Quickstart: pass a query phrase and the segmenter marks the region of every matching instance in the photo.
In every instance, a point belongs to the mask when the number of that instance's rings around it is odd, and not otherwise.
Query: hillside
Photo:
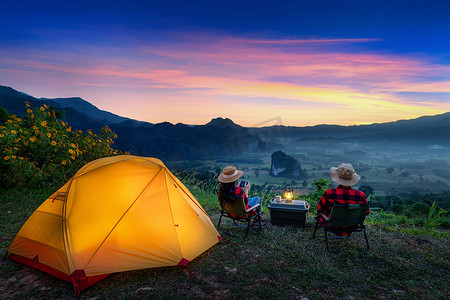
[[[332,248],[341,248],[341,253],[336,255],[326,252],[323,230],[319,230],[316,238],[311,238],[313,231],[313,221],[311,216],[306,228],[302,229],[291,226],[276,226],[269,224],[262,232],[252,231],[245,240],[223,234],[224,240],[194,259],[188,265],[189,271],[180,267],[153,268],[115,273],[82,292],[81,299],[223,299],[255,298],[260,299],[447,299],[450,291],[448,283],[449,274],[448,267],[449,247],[448,238],[425,233],[417,234],[401,231],[406,229],[405,225],[398,227],[372,211],[367,220],[367,232],[371,248],[366,250],[362,233],[354,233],[350,239],[329,241]],[[72,299],[75,295],[71,283],[13,261],[7,259],[0,261],[0,299]],[[0,201],[0,231],[3,237],[0,243],[0,249],[4,254],[15,236],[29,216],[53,191],[42,192],[34,190],[28,190],[0,195],[5,201]],[[216,196],[212,190],[201,190],[196,187],[188,186],[216,226],[219,218],[219,208]],[[242,229],[227,221],[223,227],[237,235],[242,234]],[[264,205],[266,218],[270,219],[270,213]]]
[[[5,86],[0,86],[0,106],[4,107],[11,114],[23,115],[24,109],[24,102],[29,101],[32,106],[39,106],[45,103],[64,113],[66,121],[76,128],[84,130],[89,129],[96,131],[106,125],[110,126],[119,136],[116,144],[119,149],[132,152],[137,155],[154,156],[169,160],[188,160],[218,158],[233,158],[250,153],[264,153],[269,154],[276,150],[291,149],[294,145],[320,141],[342,141],[349,140],[363,142],[415,144],[420,143],[443,145],[450,145],[450,140],[443,132],[450,132],[450,113],[433,116],[426,116],[411,120],[402,120],[388,123],[354,126],[322,125],[302,127],[284,126],[276,126],[257,128],[246,128],[235,124],[232,120],[225,118],[217,118],[204,125],[189,126],[184,124],[175,124],[167,123],[153,124],[122,117],[99,109],[87,101],[80,98],[71,98],[39,99]]]

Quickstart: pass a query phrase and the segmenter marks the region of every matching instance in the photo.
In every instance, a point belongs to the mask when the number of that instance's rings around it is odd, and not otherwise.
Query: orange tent
[[[11,259],[39,269],[73,284],[78,295],[84,289],[112,273],[130,270],[166,266],[185,265],[218,242],[221,238],[207,214],[189,191],[158,159],[124,155],[99,159],[84,166],[63,186],[46,200],[30,217],[16,236],[8,250]]]

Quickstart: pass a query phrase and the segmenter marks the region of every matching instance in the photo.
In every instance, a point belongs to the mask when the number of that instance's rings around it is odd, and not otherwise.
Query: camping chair
[[[363,225],[369,205],[368,203],[366,204],[350,204],[336,205],[332,206],[332,207],[329,219],[327,219],[322,213],[322,215],[327,221],[327,225],[324,226],[324,230],[327,250],[331,253],[339,253],[341,250],[335,251],[331,251],[329,247],[328,238],[328,232],[330,231],[333,233],[337,234],[346,232],[350,233],[355,232],[363,232],[368,250],[370,249],[369,243],[366,232],[366,228],[364,224]],[[316,231],[319,226],[319,216],[318,214],[316,224],[314,230],[313,237],[314,239]],[[329,239],[340,239],[345,238],[342,236],[334,236]],[[348,226],[351,228],[335,228],[338,227],[344,227]]]
[[[221,205],[221,212],[218,224],[218,229],[229,235],[236,236],[231,233],[219,228],[223,217],[231,219],[235,225],[242,227],[246,229],[244,239],[247,237],[251,224],[251,220],[257,220],[260,230],[262,229],[260,213],[256,209],[260,204],[254,206],[246,209],[244,200],[242,196],[236,196],[232,204]],[[217,191],[217,195],[220,203],[219,194]]]

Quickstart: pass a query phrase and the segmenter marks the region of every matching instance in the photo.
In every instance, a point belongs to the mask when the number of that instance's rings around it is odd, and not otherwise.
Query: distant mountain
[[[30,102],[31,106],[36,107],[45,104],[51,105],[56,109],[64,112],[65,120],[73,127],[77,129],[98,131],[107,124],[118,136],[115,146],[122,150],[129,151],[133,154],[147,156],[152,156],[167,160],[188,160],[218,158],[226,159],[239,157],[251,153],[271,153],[277,150],[290,148],[296,145],[308,143],[316,146],[320,143],[328,143],[332,141],[345,142],[349,141],[381,144],[386,142],[395,143],[419,143],[445,145],[450,145],[450,140],[447,133],[450,132],[450,113],[433,116],[426,116],[411,120],[402,120],[394,122],[355,126],[321,125],[304,127],[282,126],[276,126],[257,128],[249,128],[243,127],[226,118],[216,118],[204,125],[196,125],[192,126],[179,123],[175,125],[167,122],[157,124],[153,124],[122,117],[100,109],[80,98],[71,98],[39,99],[5,86],[0,86],[0,106],[5,108],[10,114],[25,115],[25,101]]]
[[[66,98],[48,99],[42,98],[38,99],[17,91],[9,87],[0,86],[0,106],[4,107],[10,114],[25,115],[25,101],[29,102],[31,106],[36,107],[46,104],[64,112],[65,119],[72,127],[83,130],[92,129],[98,132],[103,126],[107,125],[119,135],[115,145],[120,149],[137,155],[152,156],[169,160],[199,159],[219,157],[224,158],[231,158],[250,151],[264,152],[269,148],[259,137],[249,134],[248,129],[238,125],[227,119],[217,118],[205,125],[189,126],[181,123],[174,125],[167,122],[156,124],[152,124],[121,117],[99,109],[81,98]]]
[[[72,108],[80,112],[84,113],[91,118],[106,122],[107,123],[119,123],[131,120],[131,119],[119,116],[109,112],[102,110],[98,109],[98,108],[87,101],[81,98],[77,97],[71,98],[55,98],[51,99],[47,98],[40,98],[40,100],[44,101],[53,105],[53,106],[57,106],[61,107],[65,109],[68,108]]]
[[[431,142],[439,144],[450,144],[450,140],[446,133],[450,131],[450,112],[434,116],[425,116],[409,120],[401,120],[393,122],[364,125],[343,126],[337,125],[321,125],[302,127],[280,126],[278,125],[269,127],[255,128],[249,128],[249,132],[259,136],[265,141],[276,141],[282,139],[298,140],[298,142],[310,140],[325,139],[347,139],[364,142],[376,141],[385,142],[399,141],[408,142]]]
[[[128,127],[135,127],[139,126],[148,127],[154,125],[149,123],[139,121],[119,116],[103,110],[101,110],[87,101],[79,97],[67,98],[35,98],[25,93],[14,90],[10,87],[2,86],[0,84],[0,106],[4,107],[10,114],[24,115],[25,111],[25,101],[28,101],[32,107],[37,107],[46,104],[51,106],[60,111],[64,112],[65,117],[65,121],[69,122],[74,128],[85,130],[90,129],[97,131],[106,125],[113,124],[122,124]]]
[[[205,124],[205,126],[213,126],[222,129],[227,128],[225,127],[236,128],[241,127],[242,129],[242,126],[235,124],[231,119],[227,118],[223,118],[219,117],[219,118],[212,119],[209,123]]]

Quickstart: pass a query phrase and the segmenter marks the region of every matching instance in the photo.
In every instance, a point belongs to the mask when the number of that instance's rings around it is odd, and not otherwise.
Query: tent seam
[[[178,232],[175,227],[174,220],[174,216],[172,208],[171,197],[170,199],[168,187],[167,178],[165,178],[166,183],[165,185],[166,193],[168,200],[171,216],[172,222],[174,226],[175,233],[177,241],[177,246],[178,244],[180,252],[183,260],[184,257],[182,256],[184,255],[183,250],[181,246],[180,240],[178,236]],[[178,185],[176,185],[176,188],[178,188]],[[168,174],[166,171],[166,175]],[[171,178],[172,180],[174,179],[172,178]],[[176,183],[175,180],[174,183]],[[178,224],[177,225],[178,227]]]
[[[81,177],[94,171],[111,165],[119,162],[115,161],[110,163],[109,163],[99,167],[93,169],[77,176],[77,174],[74,175],[78,177],[77,178]],[[136,157],[134,156],[131,157],[120,161],[120,162],[124,161],[128,161],[133,159],[134,158]]]
[[[208,215],[205,210],[201,207],[202,206],[198,204],[197,201],[192,201],[194,200],[190,197],[189,193],[186,192],[181,186],[177,185],[177,187],[179,187],[188,197],[196,206],[200,208],[203,212],[204,213],[207,215]],[[176,178],[173,174],[169,174],[169,175],[172,179],[172,181],[173,179],[175,183],[176,181],[174,180],[174,176]]]
[[[70,273],[72,273],[71,267],[69,263],[69,256],[73,266],[75,266],[73,259],[72,253],[68,237],[67,218],[67,206],[68,196],[74,179],[74,175],[70,180],[64,200],[63,204],[62,219],[63,243],[66,260],[68,267]]]

